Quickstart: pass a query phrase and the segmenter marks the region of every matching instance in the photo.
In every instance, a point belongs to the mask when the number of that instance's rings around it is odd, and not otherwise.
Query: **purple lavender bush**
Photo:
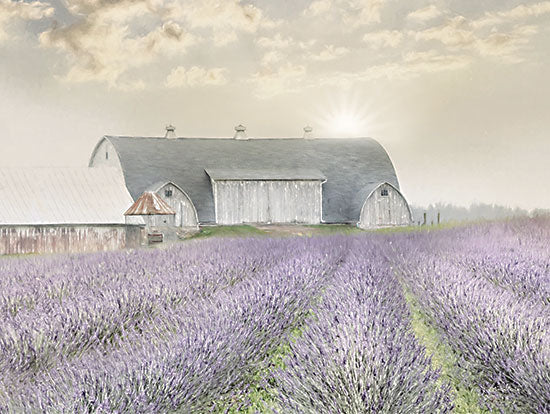
[[[521,220],[517,221],[487,224],[426,234],[403,235],[394,245],[401,261],[398,267],[407,284],[446,342],[455,350],[468,377],[463,379],[475,384],[489,407],[512,413],[550,413],[550,308],[548,300],[550,289],[549,269],[550,257],[549,243],[550,223],[546,220]]]
[[[362,237],[355,239],[344,264],[338,270],[328,285],[321,300],[300,336],[290,344],[290,353],[285,362],[285,367],[274,374],[282,413],[445,413],[451,411],[452,405],[447,396],[447,387],[438,382],[438,373],[430,368],[430,360],[411,332],[409,313],[401,288],[379,246],[371,240]]]
[[[550,219],[536,219],[478,225],[444,231],[348,237],[269,239],[214,239],[177,245],[165,250],[143,250],[54,257],[0,260],[0,413],[188,413],[253,411],[249,391],[265,385],[273,399],[263,406],[263,412],[300,413],[442,413],[452,411],[448,385],[431,366],[430,359],[411,330],[411,316],[402,290],[410,291],[445,343],[454,351],[465,375],[462,380],[476,386],[488,407],[510,413],[550,413],[550,303],[549,299]],[[273,355],[285,349],[282,364],[273,364]]]
[[[1,270],[4,277],[3,315],[6,319],[0,330],[2,351],[0,364],[5,375],[0,380],[0,411],[5,412],[129,413],[150,412],[204,412],[229,395],[244,387],[254,372],[262,367],[271,350],[285,340],[286,335],[308,312],[313,299],[318,296],[324,280],[338,262],[343,250],[324,240],[266,240],[246,240],[211,241],[164,251],[101,254],[65,259],[28,260],[19,268],[14,261],[5,261]]]

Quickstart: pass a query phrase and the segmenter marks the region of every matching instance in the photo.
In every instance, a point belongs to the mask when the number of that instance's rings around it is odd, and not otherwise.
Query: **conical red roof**
[[[174,215],[176,214],[168,204],[161,198],[156,194],[152,192],[144,192],[124,214],[125,215]]]

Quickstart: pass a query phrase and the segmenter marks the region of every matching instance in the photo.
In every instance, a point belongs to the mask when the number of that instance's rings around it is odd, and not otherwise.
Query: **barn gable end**
[[[359,228],[367,229],[385,227],[412,225],[412,214],[407,202],[399,190],[389,183],[379,183],[370,193],[366,199],[361,210],[360,220],[357,224]]]
[[[196,229],[199,225],[197,211],[190,197],[176,184],[170,181],[168,182],[161,182],[154,184],[147,189],[153,192],[172,208],[175,213],[175,227],[192,228]]]

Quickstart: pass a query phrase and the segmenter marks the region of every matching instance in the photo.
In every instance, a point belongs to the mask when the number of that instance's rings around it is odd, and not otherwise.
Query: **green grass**
[[[202,227],[200,231],[196,234],[189,238],[192,239],[212,237],[244,237],[261,236],[265,236],[268,234],[262,230],[250,225],[235,225],[233,226],[214,226]]]
[[[51,253],[26,253],[22,254],[16,254],[4,255],[0,255],[0,260],[3,259],[20,259],[32,257],[36,256],[40,256],[51,255]]]
[[[315,235],[320,235],[343,234],[357,234],[362,232],[362,230],[354,226],[345,224],[320,224],[316,225],[309,225],[303,226],[307,229],[310,229],[314,231]]]
[[[425,348],[428,355],[431,355],[431,362],[433,367],[441,371],[441,375],[440,380],[450,384],[454,406],[453,413],[462,414],[480,414],[491,413],[491,411],[481,408],[479,402],[479,393],[476,388],[463,383],[460,379],[460,371],[457,364],[457,357],[451,348],[441,340],[440,336],[436,329],[430,323],[429,318],[423,313],[414,296],[409,291],[405,291],[405,296],[411,312],[411,322],[412,328],[417,339]]]
[[[417,232],[427,232],[443,230],[467,226],[473,224],[470,222],[443,222],[443,223],[431,225],[430,224],[424,225],[397,226],[393,227],[386,227],[364,231],[375,233],[394,233]]]
[[[215,414],[264,414],[282,411],[277,401],[277,396],[276,385],[271,375],[273,370],[286,368],[284,361],[291,351],[289,343],[280,343],[270,354],[268,358],[269,362],[266,367],[262,368],[254,374],[250,381],[250,385],[245,395],[241,396],[241,399],[234,398],[219,402],[213,412]],[[291,330],[290,340],[294,341],[302,335],[304,324]],[[314,316],[313,312],[310,312],[309,316]]]
[[[414,226],[397,226],[393,227],[385,227],[376,229],[368,230],[363,230],[365,231],[373,233],[401,233],[419,231],[420,231],[427,228],[426,227]]]
[[[308,236],[319,236],[337,234],[358,234],[363,231],[351,225],[331,225],[321,224],[319,225],[296,225],[296,233],[286,231],[293,225],[283,225],[284,230],[278,230],[278,226],[276,225],[259,228],[252,225],[213,226],[208,226],[202,227],[200,231],[187,240],[214,237],[256,237],[260,236],[279,237]]]

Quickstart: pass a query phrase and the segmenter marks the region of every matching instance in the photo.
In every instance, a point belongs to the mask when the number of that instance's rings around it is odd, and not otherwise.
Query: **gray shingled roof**
[[[383,147],[375,140],[368,138],[338,139],[256,139],[246,140],[195,138],[183,138],[173,139],[106,136],[118,153],[128,189],[133,198],[137,199],[151,185],[160,181],[171,181],[178,185],[188,194],[195,206],[201,223],[211,223],[215,221],[214,204],[210,180],[205,169],[285,170],[306,168],[319,170],[327,179],[323,186],[323,220],[328,223],[357,222],[365,199],[378,184],[386,181],[399,189],[399,184],[391,161]]]

